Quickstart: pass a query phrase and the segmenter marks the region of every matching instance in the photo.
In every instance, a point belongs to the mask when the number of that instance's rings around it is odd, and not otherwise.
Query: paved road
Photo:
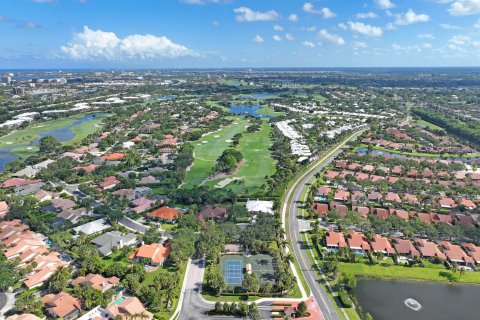
[[[288,235],[292,243],[292,248],[301,270],[315,299],[321,310],[325,320],[336,320],[340,319],[333,305],[324,288],[319,282],[317,275],[317,271],[313,268],[308,258],[306,248],[304,247],[300,233],[299,222],[300,207],[303,206],[303,201],[302,194],[308,190],[309,184],[313,179],[315,174],[324,168],[342,151],[341,148],[345,143],[359,136],[355,134],[341,144],[336,146],[317,162],[304,174],[287,194],[286,200],[289,201],[288,195],[292,195],[290,202],[286,204],[288,212],[289,233]]]
[[[205,267],[203,259],[192,259],[190,263],[185,277],[186,281],[184,291],[183,300],[178,319],[180,320],[225,319],[243,319],[231,316],[209,316],[207,311],[214,309],[215,303],[203,299],[201,295],[203,278]],[[271,303],[267,302],[259,303],[259,308],[263,319],[271,319]]]

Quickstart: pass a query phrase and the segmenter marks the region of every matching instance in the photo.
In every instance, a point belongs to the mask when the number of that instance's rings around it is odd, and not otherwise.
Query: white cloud
[[[315,48],[315,44],[313,42],[307,41],[303,41],[302,44],[304,46],[312,48]]]
[[[455,0],[457,1],[453,2],[448,10],[449,14],[455,16],[462,16],[480,14],[480,0]]]
[[[175,58],[185,56],[198,56],[198,54],[182,45],[176,44],[164,36],[146,35],[129,35],[122,39],[112,32],[107,32],[100,30],[93,30],[84,25],[83,31],[75,34],[71,41],[60,49],[66,56],[76,60],[99,60],[103,59],[112,60],[137,59],[146,59]]]
[[[422,39],[435,39],[435,37],[431,34],[419,34],[418,33],[417,38]]]
[[[462,29],[458,26],[449,24],[439,24],[440,27],[446,30],[457,30]]]
[[[238,14],[235,19],[240,22],[268,21],[275,20],[279,19],[279,15],[276,11],[272,10],[265,12],[258,12],[254,11],[249,8],[245,7],[241,7],[234,9],[234,12]]]
[[[323,18],[327,19],[336,17],[336,13],[332,12],[329,8],[325,7],[321,9],[316,9],[312,3],[306,2],[302,7],[303,11],[313,14],[320,14],[324,17]]]
[[[362,34],[366,36],[373,37],[380,37],[384,34],[382,28],[365,24],[360,22],[354,22],[348,21],[348,25],[351,31]]]
[[[257,34],[253,39],[253,43],[254,42],[259,44],[264,42],[264,40],[261,36]]]
[[[357,19],[373,19],[378,18],[378,15],[376,13],[372,12],[367,12],[365,13],[359,13],[356,15]]]
[[[33,29],[38,29],[42,28],[42,26],[36,23],[32,22],[24,22],[26,23],[21,23],[17,25],[17,28],[26,29],[35,30]]]
[[[333,34],[330,34],[327,30],[323,29],[319,31],[318,36],[318,37],[327,41],[332,42],[338,45],[345,45],[345,41],[341,36]]]
[[[288,33],[285,35],[285,37],[286,39],[290,41],[296,40],[295,39],[295,38],[292,34]]]
[[[480,19],[474,24],[474,28],[480,29]]]
[[[405,46],[394,44],[392,45],[392,49],[398,53],[420,53],[426,49],[431,49],[432,45],[428,43],[423,43],[421,44]]]
[[[348,27],[343,23],[339,23],[338,26],[340,28],[343,30],[347,30]]]
[[[284,39],[280,38],[282,37],[278,35],[274,35],[273,37],[273,41],[274,40],[278,42],[282,41]]]
[[[456,35],[449,39],[449,43],[452,44],[459,46],[462,46],[470,43],[471,39],[469,36],[465,35]]]
[[[357,41],[356,40],[353,44],[353,48],[354,50],[363,49],[367,48],[368,46],[365,42]]]
[[[394,8],[396,6],[389,0],[375,0],[375,1],[376,6],[382,9],[386,10]]]
[[[273,27],[274,30],[279,31],[283,31],[284,29],[281,25],[275,24]]]
[[[290,14],[288,18],[289,21],[293,22],[297,22],[299,19],[297,15],[295,14]]]
[[[395,22],[396,25],[408,25],[421,22],[427,22],[431,19],[428,15],[424,14],[417,14],[411,9],[409,9],[405,14],[397,15]]]

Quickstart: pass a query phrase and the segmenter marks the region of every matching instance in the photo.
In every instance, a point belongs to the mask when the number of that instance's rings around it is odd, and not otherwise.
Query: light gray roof
[[[127,244],[135,240],[136,240],[136,235],[131,233],[123,235],[120,231],[110,231],[92,240],[91,242],[96,245],[101,254],[105,256],[112,252],[113,247],[121,247],[121,241],[123,244]]]

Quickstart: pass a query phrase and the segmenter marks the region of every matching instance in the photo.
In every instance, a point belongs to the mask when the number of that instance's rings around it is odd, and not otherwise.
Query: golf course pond
[[[480,308],[477,303],[480,295],[480,285],[475,285],[442,283],[418,281],[395,281],[366,279],[358,280],[358,284],[355,289],[355,293],[360,304],[365,312],[369,312],[374,319],[383,320],[420,320],[431,319],[442,320],[453,319],[457,320],[468,319],[480,319]]]
[[[90,113],[80,116],[76,116],[54,120],[30,126],[24,129],[15,131],[7,135],[0,138],[0,171],[2,171],[5,165],[19,157],[17,151],[21,150],[27,154],[29,150],[35,151],[40,141],[44,136],[52,136],[59,141],[63,143],[67,143],[79,138],[83,139],[89,134],[94,132],[98,129],[96,126],[105,115],[104,113]],[[87,123],[93,124],[90,126],[86,126]]]

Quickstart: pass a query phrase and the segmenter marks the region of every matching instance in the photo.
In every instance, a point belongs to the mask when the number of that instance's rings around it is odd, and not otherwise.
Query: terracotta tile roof
[[[133,253],[129,258],[132,259],[141,258],[145,258],[151,260],[155,264],[160,264],[164,262],[170,253],[171,249],[170,245],[163,246],[163,245],[156,243],[148,245],[144,244]]]
[[[120,181],[117,180],[116,177],[112,176],[107,176],[109,177],[105,177],[103,181],[98,185],[103,188],[107,188],[111,186],[114,186],[120,184]]]
[[[351,194],[347,191],[343,190],[337,190],[334,195],[334,199],[337,200],[347,201],[349,199],[350,195]]]
[[[315,203],[313,206],[316,211],[316,213],[322,216],[324,216],[328,214],[329,208],[328,204],[322,203]]]
[[[328,230],[327,233],[326,238],[326,242],[327,246],[334,246],[339,247],[341,248],[346,247],[346,242],[343,233],[339,232],[336,232],[332,230]]]
[[[1,188],[7,188],[12,187],[21,186],[38,183],[42,181],[40,180],[33,180],[18,178],[12,178],[5,181],[1,184],[0,185]]]
[[[431,224],[431,218],[430,214],[426,213],[421,213],[415,212],[411,215],[414,217],[417,217],[427,224]]]
[[[471,243],[463,243],[462,245],[466,250],[469,255],[474,259],[477,264],[480,264],[480,247],[475,245]]]
[[[6,320],[41,320],[41,318],[40,318],[35,315],[27,313],[19,315],[13,315],[6,318]]]
[[[442,252],[440,250],[436,245],[436,244],[430,241],[423,239],[416,239],[415,242],[422,257],[428,258],[432,258],[436,257],[441,260],[446,260],[446,255]]]
[[[332,189],[326,186],[322,186],[318,188],[316,192],[317,195],[326,196],[330,193],[331,190]]]
[[[454,245],[447,241],[440,241],[439,244],[443,250],[449,260],[453,262],[465,263],[469,264],[473,264],[474,262],[473,258],[467,255],[459,245]]]
[[[371,249],[370,245],[365,237],[362,233],[357,232],[353,230],[348,231],[348,235],[347,239],[349,247],[354,249],[358,249],[360,248],[366,251],[372,250]]]
[[[81,309],[81,303],[79,299],[73,297],[67,293],[62,292],[56,295],[50,294],[45,296],[41,299],[44,304],[46,309],[57,316],[62,318],[66,316],[77,309]]]
[[[149,312],[145,309],[143,305],[138,298],[134,297],[128,297],[119,304],[113,304],[109,306],[106,310],[111,314],[112,314],[114,318],[118,315],[122,315],[124,319],[126,319],[125,315],[128,315],[128,320],[149,320],[153,318],[153,314]],[[131,315],[140,314],[143,313],[148,316],[141,319],[140,317],[133,317]]]
[[[368,214],[370,213],[370,209],[367,207],[357,206],[353,206],[352,209],[352,211],[359,213],[363,218],[368,218]]]
[[[420,254],[416,248],[415,248],[410,240],[404,239],[395,238],[392,240],[396,250],[399,254],[406,255],[414,257],[416,257],[420,256]]]
[[[452,217],[448,214],[430,213],[431,219],[434,223],[438,223],[441,222],[446,223],[451,225],[452,223]]]
[[[117,285],[119,283],[119,279],[115,277],[107,278],[103,277],[102,275],[96,274],[88,274],[87,276],[83,277],[79,277],[72,282],[73,285],[80,285],[84,286],[87,285],[92,287],[93,289],[104,292],[106,290],[107,290],[113,286]]]
[[[178,215],[182,213],[182,211],[177,209],[166,206],[165,206],[151,212],[146,215],[149,217],[158,219],[169,220],[174,220],[176,219]]]
[[[100,159],[109,161],[122,160],[126,157],[125,156],[123,153],[113,153],[111,154],[105,155],[100,157]]]
[[[371,242],[371,246],[373,251],[377,252],[381,252],[389,254],[391,254],[395,253],[395,251],[388,240],[388,239],[377,234],[375,234],[372,239]]]

